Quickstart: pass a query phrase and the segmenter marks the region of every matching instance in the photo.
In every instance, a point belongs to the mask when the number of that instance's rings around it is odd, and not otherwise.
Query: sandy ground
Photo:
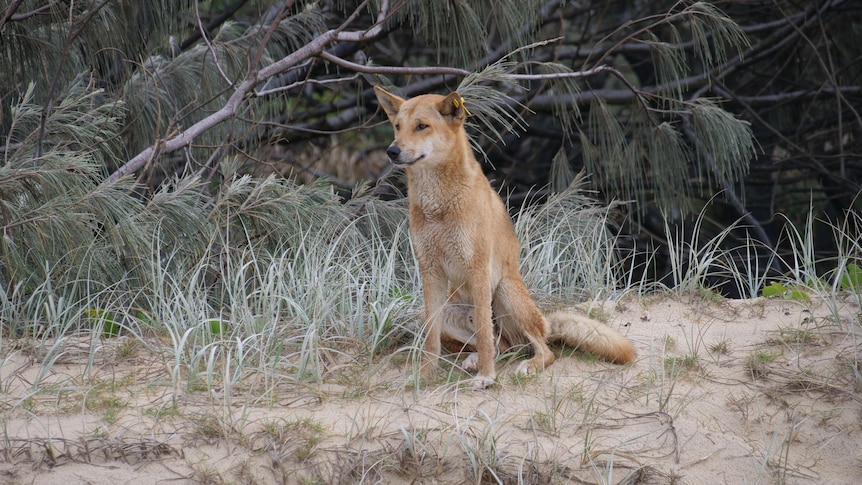
[[[272,382],[270,403],[219,390],[199,389],[177,394],[171,390],[164,364],[144,355],[99,357],[87,371],[88,342],[70,346],[41,381],[40,392],[33,394],[32,383],[38,380],[40,350],[6,340],[0,376],[0,406],[4,440],[0,444],[0,483],[22,484],[345,483],[683,483],[691,484],[795,483],[862,484],[862,326],[859,307],[851,300],[835,303],[776,300],[730,301],[713,299],[657,297],[606,303],[601,310],[608,324],[626,333],[636,344],[640,355],[636,364],[622,367],[596,361],[570,349],[558,349],[563,356],[540,376],[517,379],[509,374],[514,366],[501,360],[499,385],[485,391],[470,391],[467,376],[455,370],[417,389],[405,382],[404,358],[390,360],[377,367],[334,363],[328,382],[301,387]]]

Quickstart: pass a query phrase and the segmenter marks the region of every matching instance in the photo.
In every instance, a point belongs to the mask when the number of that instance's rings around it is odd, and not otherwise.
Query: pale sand
[[[500,384],[486,391],[470,391],[468,376],[432,383],[417,392],[405,384],[404,358],[393,359],[371,375],[351,365],[349,356],[333,356],[328,382],[299,387],[278,383],[273,390],[275,405],[252,401],[239,389],[226,404],[223,389],[171,392],[165,365],[140,349],[131,359],[117,356],[118,338],[103,343],[88,381],[84,374],[89,342],[70,344],[43,384],[55,383],[69,393],[41,392],[21,406],[40,367],[33,362],[40,354],[21,342],[3,341],[6,359],[0,371],[0,408],[4,426],[0,454],[0,483],[42,484],[329,483],[473,483],[485,463],[484,482],[566,483],[685,483],[689,484],[796,483],[848,484],[862,482],[862,327],[859,308],[850,300],[839,302],[841,323],[836,323],[827,304],[817,301],[804,303],[781,300],[726,301],[691,298],[650,297],[603,304],[608,323],[634,340],[640,356],[635,365],[623,367],[592,361],[570,350],[540,376],[517,380],[509,374],[514,365],[500,362]],[[750,363],[757,352],[775,359],[752,372]],[[84,403],[82,390],[91,389],[95,381],[104,383]]]

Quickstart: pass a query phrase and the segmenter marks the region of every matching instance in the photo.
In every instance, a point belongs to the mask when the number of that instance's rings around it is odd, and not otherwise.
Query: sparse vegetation
[[[749,354],[745,360],[746,369],[749,371],[752,378],[759,378],[769,374],[769,365],[779,358],[783,354],[779,351],[769,350],[759,350]]]
[[[708,349],[710,352],[719,354],[723,355],[727,355],[730,351],[729,345],[727,339],[723,339],[708,345]]]
[[[666,357],[664,360],[665,372],[673,376],[678,376],[682,373],[686,373],[697,370],[699,366],[699,357],[695,354],[690,354],[680,357]]]

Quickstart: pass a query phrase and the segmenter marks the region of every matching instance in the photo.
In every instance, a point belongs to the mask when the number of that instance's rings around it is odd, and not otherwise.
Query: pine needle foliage
[[[708,2],[699,1],[688,5],[681,11],[680,15],[689,22],[685,25],[689,28],[695,51],[695,57],[702,63],[702,71],[709,72],[716,66],[725,64],[734,50],[736,55],[743,55],[742,49],[750,45],[747,37],[739,25],[732,20],[714,5]]]
[[[677,188],[689,185],[689,176],[687,171],[673,164],[681,160],[692,160],[693,156],[683,135],[668,122],[663,122],[651,130],[645,138],[647,157],[654,176],[663,177],[663,183],[655,184],[656,200],[663,201],[666,207],[672,201],[679,200]],[[682,209],[687,210],[692,208],[687,203],[687,198],[677,204]]]
[[[244,26],[228,21],[207,44],[199,44],[174,56],[162,55],[148,57],[125,83],[122,90],[123,98],[133,116],[129,118],[125,133],[130,156],[153,144],[153,140],[168,137],[180,130],[193,124],[222,106],[232,93],[231,87],[242,81],[249,71],[263,67],[297,49],[319,35],[325,28],[321,11],[317,9],[307,9],[282,19],[272,31],[273,40],[267,44],[256,66],[250,64],[269,25]],[[242,138],[257,125],[254,121],[274,117],[282,106],[276,95],[249,101],[241,117],[228,124],[209,130],[200,136],[188,154],[194,168],[203,167],[215,148],[224,144],[226,140]],[[176,173],[169,167],[165,167],[165,175]]]
[[[659,18],[653,17],[627,25],[607,38],[641,42],[650,46],[650,53],[659,82],[655,93],[637,91],[629,109],[611,109],[605,101],[597,97],[591,103],[586,125],[581,127],[581,140],[585,165],[600,187],[612,198],[645,202],[650,199],[665,211],[680,210],[687,214],[693,207],[690,199],[701,190],[701,184],[689,182],[703,180],[709,184],[718,181],[723,189],[746,174],[749,161],[755,153],[754,137],[748,125],[713,102],[701,98],[694,100],[685,99],[681,80],[690,74],[692,61],[700,63],[705,74],[726,62],[732,50],[739,56],[748,42],[742,29],[714,6],[701,2],[687,3],[679,2],[679,9]],[[684,38],[689,38],[693,46],[693,59],[686,55]],[[690,134],[681,129],[690,120],[695,128]],[[710,81],[707,73],[701,83]]]
[[[709,83],[709,73],[748,44],[743,31],[711,3],[682,1],[669,6],[668,13],[626,23],[602,38],[595,51],[606,53],[599,59],[588,57],[582,67],[589,70],[615,58],[615,49],[625,44],[647,43],[659,82],[655,92],[637,91],[637,79],[628,79],[634,95],[631,106],[609,108],[606,102],[596,101],[585,115],[576,99],[593,87],[590,79],[575,76],[575,65],[534,55],[553,44],[540,29],[548,4],[540,1],[415,1],[389,6],[398,10],[388,22],[403,25],[434,51],[437,63],[474,70],[458,84],[474,116],[468,122],[493,141],[523,130],[534,89],[548,95],[566,141],[580,134],[592,144],[582,146],[588,170],[608,197],[643,201],[657,193],[660,207],[686,207],[695,187],[690,184],[670,186],[666,181],[680,182],[680,172],[690,179],[733,180],[742,173],[753,143],[736,121],[709,107],[682,98],[688,89],[681,81],[699,64],[705,74],[699,82]],[[277,17],[278,4],[263,15],[241,16],[223,23],[204,41],[180,50],[177,39],[199,27],[182,24],[178,19],[189,18],[200,23],[197,4],[164,0],[142,4],[123,2],[81,2],[69,11],[52,4],[49,16],[40,16],[33,35],[21,30],[29,22],[11,22],[4,40],[5,55],[0,56],[0,68],[21,74],[41,73],[33,98],[49,112],[54,108],[52,86],[64,86],[81,73],[92,73],[96,82],[108,88],[104,102],[123,101],[122,153],[103,160],[108,171],[143,150],[168,139],[224,106],[234,87],[251,74],[314,40],[356,6],[350,2],[299,2]],[[212,173],[231,148],[279,137],[266,121],[290,119],[296,107],[313,107],[322,96],[277,91],[289,77],[287,73],[258,87],[271,94],[246,97],[236,116],[197,135],[191,145],[171,155],[155,155],[142,172],[151,188],[178,175]],[[675,129],[686,116],[695,121],[695,134],[702,136],[699,126],[719,130],[702,143],[713,161],[708,168],[693,157],[699,150],[670,150],[660,161],[649,138],[659,125],[664,132]],[[428,50],[420,56],[404,59],[405,64],[428,64]],[[40,27],[45,29],[47,48],[36,46]],[[251,1],[245,9],[263,11],[269,4]],[[369,2],[367,11],[372,19],[382,2]],[[546,75],[541,81],[526,81],[524,75]],[[345,96],[334,90],[325,96],[335,99]],[[15,86],[3,84],[4,92],[15,92]],[[25,2],[21,8],[38,7],[35,2]],[[663,177],[671,166],[675,177]],[[689,147],[698,142],[686,138]],[[493,62],[481,66],[482,58]],[[475,142],[477,150],[487,144]]]
[[[142,237],[119,230],[119,226],[135,209],[137,203],[126,195],[130,187],[128,183],[104,184],[104,160],[118,156],[119,117],[123,111],[121,103],[99,104],[95,102],[101,95],[101,91],[79,86],[67,94],[46,119],[44,133],[48,146],[35,158],[42,107],[32,103],[33,89],[28,90],[23,100],[11,110],[13,118],[7,140],[7,148],[0,172],[0,212],[3,216],[1,251],[4,264],[0,266],[4,287],[19,285],[31,290],[42,281],[66,278],[71,284],[84,278],[107,284],[120,280],[130,269],[117,249],[124,248],[133,253],[148,250]]]
[[[748,165],[744,162],[748,160],[755,154],[754,139],[753,134],[748,123],[742,122],[707,98],[701,98],[690,107],[691,118],[695,133],[702,149],[698,151],[699,167],[711,184],[716,177],[720,183],[728,181],[740,180],[747,173]]]
[[[661,107],[667,109],[678,108],[683,95],[682,85],[676,81],[689,73],[685,52],[678,47],[682,41],[680,34],[674,25],[670,25],[667,30],[669,41],[662,41],[654,32],[646,32],[644,42],[650,45],[652,57],[659,82],[658,89],[658,101]]]
[[[553,62],[532,63],[529,67],[530,72],[549,75],[563,75],[545,81],[544,90],[553,97],[560,100],[577,100],[582,91],[582,84],[574,78],[565,76],[565,74],[574,74],[574,70],[568,66]],[[577,126],[582,120],[581,110],[578,103],[561,101],[553,104],[553,114],[560,124],[564,141],[578,134]]]
[[[538,15],[544,2],[537,0],[501,0],[492,2],[452,0],[415,0],[407,4],[402,20],[407,22],[417,34],[426,38],[435,48],[437,63],[478,68],[475,64],[476,59],[482,58],[492,47],[494,41],[503,42],[512,42],[514,46],[526,45],[538,27]]]
[[[702,188],[701,181],[711,184],[718,182],[722,188],[744,176],[755,149],[753,135],[747,124],[708,100],[687,100],[684,94],[691,89],[680,81],[693,73],[692,64],[699,64],[704,75],[699,83],[708,83],[710,73],[733,54],[741,55],[748,42],[742,30],[716,7],[702,2],[677,2],[666,14],[628,23],[605,37],[606,52],[614,52],[614,46],[630,43],[647,43],[658,81],[656,92],[637,91],[637,78],[622,81],[634,92],[629,106],[612,105],[596,95],[583,114],[576,101],[584,91],[592,87],[590,79],[577,77],[571,67],[561,62],[545,61],[517,62],[547,41],[525,45],[484,68],[464,77],[458,88],[473,116],[468,119],[468,124],[490,140],[502,141],[507,134],[522,132],[527,123],[524,115],[529,112],[530,89],[540,87],[550,101],[565,140],[577,134],[586,168],[596,184],[609,200],[617,199],[640,202],[653,201],[662,209],[688,212],[693,208],[692,199]],[[418,33],[436,38],[440,36],[458,40],[456,49],[437,49],[458,53],[452,61],[469,67],[468,57],[480,55],[467,47],[490,49],[475,38],[475,32],[483,32],[474,13],[481,10],[480,2],[435,2],[432,9],[426,1],[412,3],[407,19]],[[529,26],[537,19],[512,13],[506,22],[520,22],[519,32],[531,32]],[[689,119],[694,127],[690,134],[682,129]],[[541,81],[530,81],[529,75],[546,75]],[[483,143],[473,140],[474,147],[481,152]],[[447,19],[445,36],[439,19]],[[621,76],[619,70],[610,77]],[[585,69],[599,66],[586,64]]]
[[[473,75],[466,76],[458,86],[457,90],[464,100],[469,113],[466,123],[467,127],[472,129],[492,140],[502,140],[506,133],[518,133],[526,127],[526,123],[518,109],[519,103],[505,91],[494,87],[493,83],[511,83],[511,77],[506,71],[507,66],[511,66],[512,62],[500,61],[489,66],[480,72]],[[471,142],[475,150],[483,154],[482,145],[472,137]]]
[[[196,18],[195,2],[160,0],[152,2],[128,2],[98,1],[76,2],[70,9],[56,3],[50,5],[46,14],[35,15],[32,21],[6,23],[0,50],[0,71],[17,75],[0,79],[1,93],[14,93],[21,87],[14,85],[17,78],[34,84],[32,99],[50,113],[60,92],[68,85],[80,84],[79,77],[92,78],[106,90],[101,102],[123,101],[125,117],[121,117],[124,151],[117,159],[105,160],[106,168],[114,170],[123,160],[193,124],[225,104],[234,86],[255,70],[264,67],[305,45],[326,29],[321,8],[308,8],[288,13],[271,29],[270,40],[261,50],[261,42],[268,34],[275,15],[262,15],[259,23],[247,24],[230,20],[221,25],[206,42],[197,43],[182,51],[178,40],[191,32],[185,20]],[[193,146],[179,157],[154,158],[147,168],[153,186],[177,173],[193,173],[206,165],[215,148],[230,140],[244,137],[262,119],[275,116],[282,105],[277,95],[248,101],[241,116],[231,123],[208,130],[199,137]],[[41,2],[25,1],[18,8],[19,12],[39,9]],[[268,2],[248,2],[247,11],[267,6]],[[4,132],[9,128],[4,119],[0,116],[0,129]]]
[[[71,3],[24,0],[18,5],[17,12],[39,12],[27,18],[27,22],[9,22],[5,24],[1,42],[3,53],[0,57],[0,72],[19,74],[0,81],[4,93],[10,89],[14,77],[35,74],[40,77],[26,80],[36,82],[35,100],[43,104],[55,77],[57,86],[64,86],[82,73],[92,70],[105,73],[108,77],[122,76],[123,68],[116,63],[118,59],[142,59],[159,46],[170,35],[176,33],[185,22],[184,18],[190,11],[191,3],[185,0],[156,0],[144,2],[123,2],[100,0],[78,1]],[[163,15],[173,11],[178,15]]]
[[[6,291],[31,292],[48,280],[54,289],[73,299],[85,299],[88,294],[108,289],[127,291],[132,305],[138,288],[148,287],[153,268],[148,266],[167,264],[181,274],[203,261],[217,259],[250,248],[267,251],[306,244],[306,234],[326,228],[327,237],[334,237],[349,224],[345,213],[327,186],[300,186],[272,177],[261,180],[226,172],[225,182],[216,187],[194,175],[163,184],[157,192],[147,199],[139,198],[130,179],[113,183],[105,180],[104,159],[116,155],[118,135],[123,104],[93,106],[93,98],[101,96],[101,90],[90,89],[64,99],[47,120],[45,134],[50,143],[39,158],[33,158],[41,108],[28,96],[10,110],[14,116],[0,175],[0,212],[3,216],[0,273],[0,282]]]

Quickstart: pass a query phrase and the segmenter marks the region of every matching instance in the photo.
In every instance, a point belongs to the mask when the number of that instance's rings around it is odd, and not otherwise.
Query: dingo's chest
[[[424,261],[430,264],[459,267],[466,265],[473,259],[474,251],[474,242],[469,231],[457,224],[453,224],[449,221],[426,220],[419,224],[411,224],[411,237],[414,250],[420,262]]]

